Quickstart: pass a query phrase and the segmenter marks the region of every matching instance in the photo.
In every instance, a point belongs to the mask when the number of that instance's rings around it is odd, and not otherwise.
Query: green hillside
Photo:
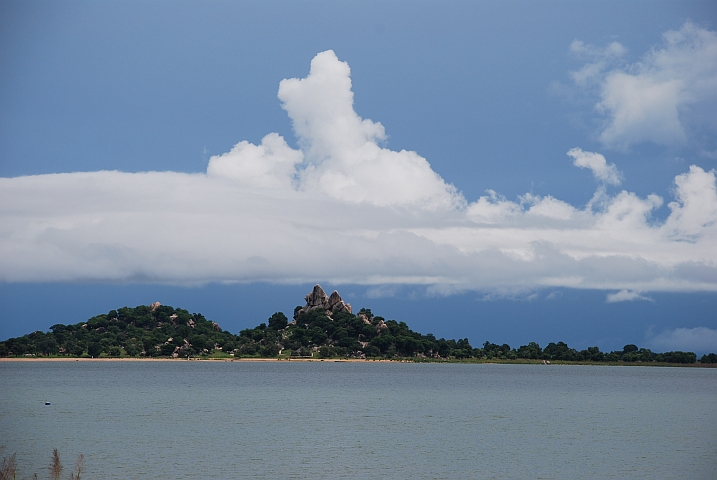
[[[352,314],[350,305],[344,303],[335,291],[329,298],[317,284],[314,291],[306,297],[308,305],[296,307],[294,321],[290,322],[284,313],[278,312],[256,327],[240,331],[238,335],[230,333],[200,314],[156,303],[149,306],[125,307],[95,316],[84,322],[68,325],[58,324],[51,326],[49,332],[39,331],[0,342],[0,356],[132,357],[173,357],[177,358],[240,357],[268,358],[272,357],[357,358],[400,358],[449,360],[534,360],[584,362],[636,362],[695,363],[697,359],[693,352],[672,352],[658,353],[632,345],[626,345],[623,350],[605,353],[594,347],[579,351],[562,342],[550,343],[544,348],[533,342],[515,349],[506,344],[499,345],[487,342],[475,349],[467,339],[449,340],[412,331],[406,323],[375,316],[369,309],[362,309],[356,314]],[[717,355],[712,354],[701,357],[701,363],[717,363]]]
[[[441,339],[413,332],[404,322],[388,321],[373,315],[370,310],[362,310],[356,315],[342,311],[329,316],[324,311],[314,310],[301,315],[290,325],[284,313],[278,312],[255,328],[242,330],[236,335],[226,331],[200,314],[168,306],[150,306],[124,307],[91,318],[85,322],[68,325],[58,324],[51,326],[49,332],[38,331],[19,337],[0,342],[0,356],[34,356],[181,357],[198,357],[221,353],[230,354],[236,357],[275,357],[279,355],[340,357],[383,356],[412,356],[427,353],[432,356],[465,358],[473,355],[473,349],[466,339],[457,341]]]

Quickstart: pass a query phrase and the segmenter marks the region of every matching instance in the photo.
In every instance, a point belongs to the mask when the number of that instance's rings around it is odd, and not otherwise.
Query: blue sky
[[[232,331],[258,324],[278,309],[290,313],[315,283],[339,290],[348,302],[437,335],[512,344],[563,340],[580,349],[593,344],[609,350],[631,342],[658,350],[717,351],[717,118],[717,6],[706,2],[6,2],[0,8],[0,265],[0,338],[71,322],[121,306],[161,302],[204,314]]]

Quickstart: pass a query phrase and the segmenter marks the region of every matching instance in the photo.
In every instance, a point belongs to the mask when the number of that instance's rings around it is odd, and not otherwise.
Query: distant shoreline
[[[439,339],[431,334],[424,335],[410,329],[406,323],[374,315],[370,309],[362,309],[354,315],[335,290],[329,298],[318,283],[306,298],[306,306],[296,309],[291,323],[283,312],[277,312],[256,327],[241,330],[238,335],[230,333],[202,315],[155,302],[148,306],[123,307],[72,325],[53,324],[49,332],[38,331],[0,342],[0,357],[37,361],[41,359],[64,361],[98,359],[102,361],[185,361],[189,360],[242,361],[354,361],[380,361],[420,363],[573,364],[588,365],[636,365],[665,366],[698,363],[696,352],[671,351],[659,353],[633,344],[626,344],[621,351],[602,352],[596,345],[579,351],[563,342],[550,342],[543,349],[534,341],[518,348],[486,342],[479,348],[472,347],[467,339]],[[717,354],[709,353],[699,359],[701,364],[717,364]]]
[[[699,368],[717,368],[717,364],[704,364],[698,363],[690,364],[646,362],[618,362],[614,363],[602,362],[584,362],[554,361],[548,365],[542,365],[540,360],[532,361],[491,360],[487,361],[441,360],[417,360],[405,358],[389,359],[378,359],[298,358],[194,358],[189,359],[173,358],[133,358],[129,357],[121,358],[110,358],[104,357],[98,358],[48,357],[0,357],[0,363],[7,362],[35,363],[46,362],[114,362],[118,363],[125,362],[176,362],[222,362],[226,363],[239,362],[284,362],[289,363],[293,362],[358,363],[429,363],[462,364],[530,365],[553,366],[567,365],[582,366],[622,366]]]
[[[375,360],[353,359],[329,359],[307,358],[211,358],[172,358],[161,357],[157,358],[134,358],[130,357],[120,358],[114,358],[102,357],[98,358],[74,357],[9,357],[1,357],[0,362],[72,362],[74,361],[87,362],[191,362],[286,362],[371,362]],[[377,362],[400,362],[401,360],[376,359]]]

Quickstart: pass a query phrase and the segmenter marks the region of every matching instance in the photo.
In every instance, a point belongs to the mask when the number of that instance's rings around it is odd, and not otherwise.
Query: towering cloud
[[[617,291],[607,301],[636,300],[655,290],[717,290],[717,197],[714,172],[693,166],[675,179],[675,199],[669,203],[671,213],[665,222],[654,222],[650,213],[664,202],[658,195],[639,196],[626,190],[608,197],[603,186],[620,184],[620,172],[603,155],[575,148],[567,151],[576,166],[589,169],[597,179],[600,202],[580,209],[551,196],[526,195],[511,201],[492,191],[470,203],[432,169],[426,160],[415,152],[390,150],[383,145],[386,136],[382,124],[358,117],[354,110],[349,66],[329,50],[314,57],[308,77],[281,81],[278,97],[293,123],[300,149],[292,149],[281,136],[270,132],[258,146],[242,140],[229,152],[211,158],[205,175],[170,172],[127,173],[110,171],[0,178],[0,274],[3,281],[124,280],[188,283],[219,281],[320,282],[378,284],[421,284],[439,292],[474,289],[500,293],[561,286]]]
[[[298,189],[323,194],[333,199],[350,203],[366,203],[379,206],[418,206],[431,209],[459,206],[464,202],[453,186],[445,183],[441,177],[432,170],[427,160],[414,152],[404,151],[397,152],[378,146],[386,137],[383,125],[360,118],[353,109],[353,93],[351,89],[350,69],[347,63],[339,61],[333,50],[318,54],[312,61],[309,75],[303,79],[289,79],[281,81],[278,96],[291,119],[302,151],[294,151],[276,134],[267,135],[259,147],[242,141],[229,153],[210,159],[208,174],[228,176],[246,184],[265,187],[287,186],[296,176]],[[298,170],[294,167],[305,160]]]

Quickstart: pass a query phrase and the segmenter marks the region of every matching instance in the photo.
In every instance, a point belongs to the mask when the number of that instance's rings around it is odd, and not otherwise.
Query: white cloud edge
[[[678,328],[665,330],[657,334],[652,329],[648,330],[646,337],[646,342],[649,348],[655,351],[689,351],[696,352],[698,355],[708,353],[717,353],[717,329],[713,329],[701,326],[692,328]]]
[[[654,300],[640,292],[626,289],[623,289],[615,293],[608,294],[606,298],[606,303],[616,303],[628,301],[642,300],[647,301],[652,301]]]
[[[278,97],[292,119],[302,150],[291,149],[280,135],[269,133],[258,146],[241,141],[228,153],[211,157],[206,174],[163,172],[127,173],[110,171],[0,178],[0,278],[4,281],[142,280],[166,283],[327,281],[371,285],[426,284],[429,295],[481,289],[491,296],[529,298],[536,289],[561,287],[615,290],[630,292],[665,291],[717,291],[717,197],[714,172],[693,166],[675,179],[675,201],[668,204],[672,214],[661,225],[650,221],[650,213],[663,202],[656,194],[643,198],[625,190],[609,197],[602,185],[619,183],[620,172],[599,153],[573,148],[567,152],[577,166],[590,169],[600,183],[594,200],[582,210],[551,196],[540,197],[528,193],[513,202],[492,191],[471,203],[433,171],[427,161],[414,152],[389,150],[376,143],[386,136],[381,124],[360,118],[354,111],[349,67],[329,50],[314,57],[308,78],[282,81]]]
[[[694,121],[709,129],[714,134],[717,123],[705,124],[700,115],[693,115],[693,109],[702,112],[702,118],[710,118],[717,107],[717,33],[687,21],[680,29],[667,31],[663,36],[663,44],[646,52],[639,61],[629,64],[624,61],[627,49],[616,41],[603,48],[585,44],[577,39],[570,46],[571,53],[588,61],[579,70],[569,73],[575,86],[599,97],[594,107],[605,121],[597,134],[604,147],[625,150],[633,145],[645,142],[671,146],[684,144],[689,138],[688,126]]]
[[[573,165],[582,168],[588,168],[599,182],[615,186],[620,185],[623,174],[619,171],[614,163],[608,164],[604,156],[596,152],[588,152],[576,147],[568,150],[567,155],[573,158]]]

